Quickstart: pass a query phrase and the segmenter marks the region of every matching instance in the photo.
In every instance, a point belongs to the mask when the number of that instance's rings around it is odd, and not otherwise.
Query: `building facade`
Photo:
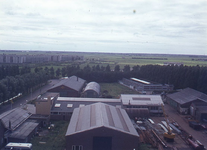
[[[125,111],[123,109],[101,103],[95,103],[97,104],[88,105],[80,108],[76,108],[73,114],[65,136],[66,140],[66,150],[82,150],[84,149],[89,150],[119,150],[117,149],[126,150],[137,150],[139,143],[139,136],[129,118]]]
[[[50,92],[54,92],[59,93],[60,97],[80,97],[82,91],[85,86],[86,82],[85,80],[76,76],[71,76],[71,77],[64,79],[63,79],[58,83],[56,84],[47,91]]]

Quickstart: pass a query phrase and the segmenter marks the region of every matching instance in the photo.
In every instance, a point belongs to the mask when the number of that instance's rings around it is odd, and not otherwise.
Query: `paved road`
[[[189,127],[188,123],[185,119],[185,117],[184,119],[185,115],[180,115],[177,111],[167,104],[165,104],[165,110],[169,117],[176,121],[181,127],[183,129],[191,135],[196,139],[200,141],[205,147],[206,149],[207,147],[207,134],[202,131],[197,131],[193,129],[190,127]]]
[[[55,79],[51,79],[53,80],[49,80],[48,82],[49,83],[45,85],[39,89],[38,89],[27,95],[23,96],[12,104],[12,105],[11,107],[11,103],[5,104],[0,106],[0,114],[4,112],[12,109],[13,108],[20,107],[22,105],[27,103],[27,101],[30,101],[36,99],[38,95],[45,93],[47,90],[55,84],[59,82],[61,80]]]

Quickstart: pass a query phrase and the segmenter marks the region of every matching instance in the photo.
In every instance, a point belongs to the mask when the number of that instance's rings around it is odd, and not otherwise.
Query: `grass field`
[[[56,122],[52,122],[55,126],[52,130],[44,129],[43,128],[44,134],[43,136],[36,136],[33,138],[31,143],[33,144],[33,150],[64,150],[65,148],[65,135],[69,122],[70,121],[54,121]]]
[[[113,98],[119,98],[121,94],[138,94],[137,92],[133,90],[118,83],[100,83],[101,88],[101,92],[102,94],[107,91],[107,95],[113,96],[111,97]]]

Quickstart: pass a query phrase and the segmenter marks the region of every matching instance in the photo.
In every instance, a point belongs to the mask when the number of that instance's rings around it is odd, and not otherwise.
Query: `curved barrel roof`
[[[99,96],[100,92],[100,85],[98,83],[94,82],[89,82],[91,83],[88,83],[84,91],[85,92],[89,90],[92,90],[95,91]]]

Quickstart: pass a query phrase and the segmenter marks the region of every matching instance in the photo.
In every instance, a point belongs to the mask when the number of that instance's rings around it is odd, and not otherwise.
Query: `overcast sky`
[[[68,51],[95,52],[148,53],[181,54],[192,54],[207,55],[207,0],[119,0],[0,0],[0,50],[7,50],[11,49],[16,50],[35,50]]]

